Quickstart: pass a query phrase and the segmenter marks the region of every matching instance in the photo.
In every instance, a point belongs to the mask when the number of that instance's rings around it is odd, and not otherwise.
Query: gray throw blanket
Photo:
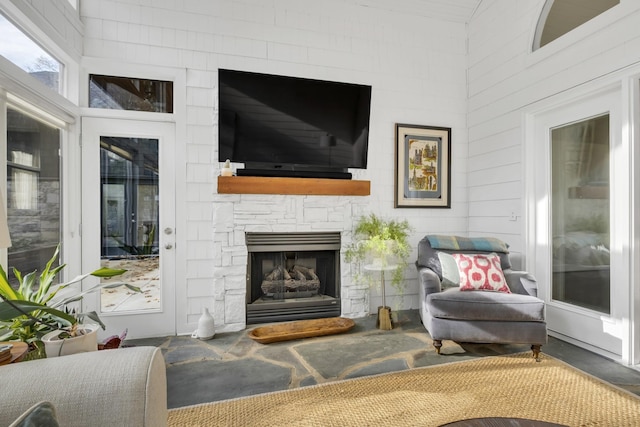
[[[432,248],[435,249],[462,251],[468,250],[494,252],[509,253],[508,245],[502,241],[496,238],[484,237],[467,238],[465,237],[445,235],[428,235],[427,237]]]

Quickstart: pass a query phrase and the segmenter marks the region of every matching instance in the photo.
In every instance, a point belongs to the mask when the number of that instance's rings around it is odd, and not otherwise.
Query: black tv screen
[[[244,163],[246,170],[243,174],[297,176],[322,176],[321,172],[345,172],[349,168],[366,168],[368,144],[371,86],[220,69],[219,74],[219,160]]]

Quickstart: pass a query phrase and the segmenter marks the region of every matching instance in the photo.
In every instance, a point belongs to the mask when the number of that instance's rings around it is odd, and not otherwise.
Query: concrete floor
[[[393,331],[383,331],[376,328],[376,316],[356,320],[356,327],[344,334],[267,344],[256,343],[246,335],[250,329],[239,332],[217,334],[212,340],[202,341],[185,336],[126,341],[128,345],[151,345],[161,347],[167,364],[168,394],[168,407],[173,408],[328,382],[332,381],[495,355],[529,351],[529,345],[458,344],[444,341],[441,355],[436,354],[426,331],[420,322],[417,310],[401,311]],[[542,347],[543,354],[548,354],[602,379],[640,395],[640,371],[626,367],[595,354],[551,337],[548,344]]]

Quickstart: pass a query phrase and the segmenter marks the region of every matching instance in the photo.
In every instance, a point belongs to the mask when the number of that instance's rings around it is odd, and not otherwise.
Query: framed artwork
[[[394,208],[414,207],[451,208],[451,186],[451,128],[403,124],[395,124],[396,133],[395,138],[396,145],[395,156],[396,163]]]

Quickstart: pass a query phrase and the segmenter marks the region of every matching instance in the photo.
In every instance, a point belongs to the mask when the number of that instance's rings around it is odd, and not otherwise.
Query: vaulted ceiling
[[[392,11],[397,11],[414,15],[427,16],[442,20],[463,23],[468,23],[483,0],[355,0],[359,5],[374,8]],[[554,5],[554,13],[551,17],[550,28],[557,33],[552,39],[564,33],[619,3],[619,0],[561,0],[563,1],[547,2],[546,11]]]
[[[482,0],[384,0],[355,0],[360,6],[404,12],[414,15],[419,15],[433,17],[439,19],[456,22],[463,23],[469,22],[474,12]]]

